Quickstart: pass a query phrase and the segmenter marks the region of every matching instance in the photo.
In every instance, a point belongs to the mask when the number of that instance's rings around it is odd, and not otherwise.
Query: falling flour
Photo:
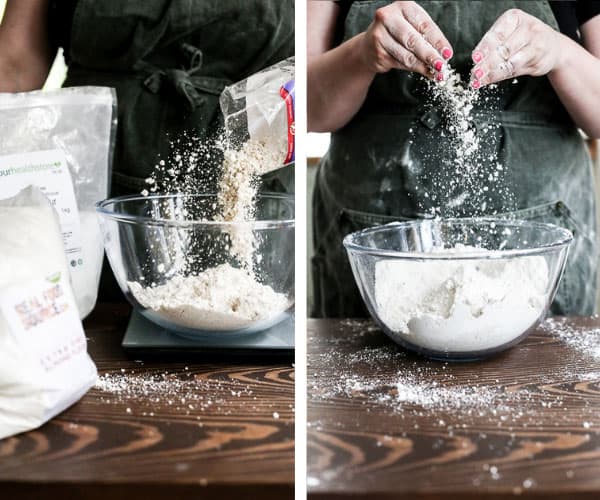
[[[442,110],[445,114],[448,121],[448,131],[452,137],[456,154],[452,161],[463,171],[475,168],[480,145],[480,137],[475,126],[473,110],[480,97],[480,92],[462,84],[460,75],[448,65],[445,65],[445,78],[430,88],[441,103]]]
[[[239,149],[229,146],[224,148],[224,160],[218,188],[218,201],[221,208],[220,218],[227,222],[242,222],[251,220],[255,217],[256,199],[260,183],[260,176],[281,166],[285,158],[285,151],[273,149],[269,144],[256,140],[248,140]],[[231,226],[228,230],[231,243],[231,252],[246,270],[252,271],[255,245],[255,236],[250,224],[238,224]]]
[[[162,285],[144,288],[138,282],[128,282],[130,289],[137,301],[144,307],[160,314],[161,318],[181,327],[212,331],[228,331],[246,328],[257,322],[267,320],[287,309],[289,301],[285,295],[274,291],[271,287],[258,283],[255,278],[243,269],[235,268],[228,264],[223,264],[193,276],[175,276]]]
[[[281,166],[285,157],[285,151],[272,149],[267,143],[257,140],[249,140],[238,149],[234,147],[225,147],[223,152],[224,156],[223,171],[219,184],[218,200],[221,206],[223,220],[228,221],[240,220],[244,221],[251,220],[254,216],[255,201],[259,185],[259,176],[275,169]]]
[[[549,271],[546,260],[539,256],[527,256],[511,259],[493,259],[493,252],[470,247],[458,246],[450,249],[435,249],[436,253],[452,256],[485,252],[480,259],[432,259],[425,261],[386,260],[377,262],[375,273],[375,298],[380,319],[393,332],[409,343],[433,351],[455,353],[476,352],[500,347],[519,337],[537,322],[544,312],[548,290]]]
[[[415,201],[420,210],[433,216],[454,217],[467,217],[503,213],[514,209],[514,190],[511,186],[500,158],[501,143],[500,122],[497,117],[500,107],[500,93],[497,86],[491,85],[477,91],[463,81],[457,71],[446,64],[443,81],[424,80],[425,94],[423,98],[426,112],[421,119],[429,113],[438,117],[426,127],[414,126],[410,129],[410,151],[407,157],[414,190],[420,194]]]

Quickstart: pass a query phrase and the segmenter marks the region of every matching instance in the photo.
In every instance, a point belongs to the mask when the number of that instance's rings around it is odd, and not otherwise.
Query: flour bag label
[[[0,292],[0,308],[14,339],[24,352],[28,352],[36,361],[45,374],[52,379],[56,378],[57,385],[69,385],[69,378],[72,377],[71,366],[69,370],[60,369],[63,365],[71,363],[79,356],[86,353],[86,340],[75,303],[65,282],[65,278],[60,272],[43,280],[37,280],[5,289]]]
[[[82,244],[80,220],[71,176],[64,152],[59,149],[54,149],[27,153],[0,156],[0,199],[5,199],[13,196],[23,189],[30,185],[36,186],[45,194],[58,215],[63,238],[64,247],[71,267],[83,266]]]

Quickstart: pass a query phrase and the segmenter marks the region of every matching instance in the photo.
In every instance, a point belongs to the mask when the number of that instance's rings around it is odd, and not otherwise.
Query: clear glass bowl
[[[360,293],[370,313],[386,334],[403,347],[435,359],[452,360],[476,360],[485,358],[515,345],[530,333],[545,316],[554,297],[565,265],[572,234],[567,230],[551,224],[497,219],[451,219],[447,220],[425,220],[393,223],[356,232],[346,236],[344,243]],[[452,248],[461,247],[451,252],[439,250]]]
[[[106,200],[96,205],[109,262],[121,289],[136,310],[155,323],[176,333],[189,337],[199,337],[218,334],[247,334],[264,330],[283,320],[294,303],[294,198],[290,195],[265,193],[258,196],[254,220],[241,222],[227,222],[215,221],[218,207],[216,194],[125,196]],[[236,317],[226,314],[222,317],[212,310],[204,315],[205,306],[195,309],[187,307],[176,310],[144,302],[140,290],[176,283],[174,279],[195,276],[221,265],[228,265],[240,269],[240,259],[229,251],[236,235],[249,235],[253,236],[254,244],[249,253],[258,283],[272,288],[279,300],[272,310],[262,310],[260,316]],[[222,292],[226,299],[232,285],[221,280],[216,295]]]

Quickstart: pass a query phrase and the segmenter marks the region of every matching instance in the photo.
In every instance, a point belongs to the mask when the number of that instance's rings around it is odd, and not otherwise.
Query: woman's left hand
[[[510,9],[500,16],[478,44],[472,54],[472,59],[475,64],[471,73],[471,87],[477,88],[511,78],[524,75],[537,76],[546,75],[558,66],[560,55],[560,33],[538,19],[518,9]]]

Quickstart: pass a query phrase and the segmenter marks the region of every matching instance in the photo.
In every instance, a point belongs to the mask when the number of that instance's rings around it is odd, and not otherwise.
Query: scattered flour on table
[[[240,408],[268,418],[276,411],[286,419],[290,418],[289,412],[293,406],[291,401],[287,404],[276,402],[269,395],[257,390],[256,384],[232,377],[208,376],[204,373],[196,373],[187,367],[166,371],[148,367],[140,370],[126,369],[100,374],[94,387],[100,394],[101,403],[123,406],[125,412],[148,417],[158,416],[166,411],[170,413],[174,410],[185,415],[192,415],[200,421],[204,412],[217,413],[222,415],[239,414]]]
[[[520,336],[538,320],[544,312],[549,274],[546,260],[539,256],[525,256],[514,259],[431,259],[426,261],[382,260],[377,262],[375,273],[375,299],[381,319],[391,330],[403,336],[408,342],[433,351],[460,352],[479,351],[501,346]],[[493,252],[466,246],[459,246],[449,249],[436,249],[435,253],[449,255],[482,254],[489,257]]]
[[[137,301],[144,307],[160,313],[162,317],[182,327],[213,331],[243,329],[258,321],[266,320],[285,310],[289,305],[289,300],[284,294],[276,293],[271,287],[258,283],[254,277],[243,269],[235,268],[228,264],[223,264],[195,275],[183,276],[176,275],[164,284],[146,288],[135,282],[128,282],[130,289]]]
[[[514,426],[535,427],[549,410],[556,412],[557,424],[572,425],[571,416],[563,412],[563,408],[569,400],[564,391],[556,389],[584,382],[593,392],[600,381],[600,373],[596,365],[588,366],[582,363],[560,366],[553,372],[543,374],[527,370],[528,384],[522,384],[522,377],[509,372],[499,372],[496,379],[488,373],[467,369],[469,365],[438,362],[420,359],[385,340],[382,333],[369,321],[353,321],[350,325],[347,321],[342,334],[323,337],[309,333],[307,345],[312,346],[307,355],[309,371],[308,385],[310,403],[339,405],[349,398],[364,406],[367,413],[372,406],[388,410],[403,421],[402,428],[409,431],[413,422],[416,429],[424,416],[437,416],[434,426],[446,428],[450,434],[468,426],[479,417],[490,417],[493,425],[510,429]],[[590,426],[600,425],[592,398],[583,398],[580,418]],[[318,427],[321,422],[313,420],[308,426]]]
[[[490,461],[480,464],[482,473],[473,475],[473,486],[485,485],[486,479],[497,480],[503,477],[503,458],[523,449],[536,453],[544,451],[547,443],[540,435],[539,429],[554,429],[586,447],[597,438],[600,421],[595,400],[600,382],[598,363],[588,361],[577,348],[558,354],[552,369],[537,370],[531,365],[497,360],[497,369],[478,369],[479,365],[443,363],[420,359],[387,340],[371,321],[346,320],[338,332],[318,333],[308,328],[308,431],[319,436],[337,436],[358,431],[358,420],[347,417],[359,414],[377,423],[360,435],[363,448],[382,447],[388,454],[411,441],[419,440],[439,455],[446,453],[484,451]],[[317,478],[344,478],[338,468],[317,469],[313,465],[312,474]],[[535,480],[524,475],[521,488],[515,489],[515,495],[535,486]],[[539,339],[526,349],[526,357],[516,352],[516,358],[526,359],[535,355],[536,343],[547,341]],[[566,478],[574,478],[574,471],[567,470]],[[331,416],[341,414],[340,420]]]
[[[585,328],[572,328],[566,318],[560,318],[554,317],[548,319],[541,325],[542,329],[557,338],[568,346],[587,356],[600,361],[600,328],[595,327]]]
[[[408,416],[408,410],[423,411],[421,410],[451,412],[460,411],[467,415],[476,415],[509,411],[512,404],[523,397],[523,393],[506,393],[500,384],[484,385],[477,381],[467,381],[457,378],[447,369],[447,365],[433,366],[416,361],[408,367],[405,353],[397,348],[385,346],[376,348],[366,347],[361,348],[349,355],[331,350],[325,353],[309,355],[311,397],[320,400],[335,400],[341,397],[361,400],[366,405],[372,404],[383,406]],[[400,371],[390,372],[389,368],[395,361],[404,368]],[[445,381],[443,386],[432,380],[439,376],[441,372]],[[324,367],[328,373],[323,373],[313,365]]]

